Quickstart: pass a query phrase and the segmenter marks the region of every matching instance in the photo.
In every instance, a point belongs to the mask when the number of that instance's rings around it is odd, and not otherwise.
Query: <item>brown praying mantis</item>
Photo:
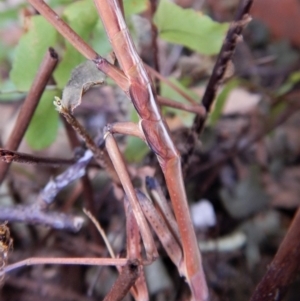
[[[124,163],[112,134],[116,132],[135,135],[143,139],[157,156],[160,165],[164,174],[166,183],[171,199],[179,230],[183,252],[183,258],[179,268],[180,272],[186,279],[191,289],[192,294],[195,300],[207,300],[208,292],[202,267],[201,258],[197,241],[190,215],[182,175],[180,156],[170,136],[168,127],[162,116],[156,101],[156,94],[148,74],[136,50],[126,24],[119,4],[117,0],[107,1],[96,0],[95,3],[118,61],[124,73],[122,77],[121,87],[130,98],[140,118],[139,125],[131,124],[126,126],[123,131],[122,125],[112,125],[106,128],[105,135],[106,145],[108,152],[118,174],[123,187],[133,209],[141,233],[148,259],[155,257],[154,242],[144,216]],[[103,70],[104,59],[98,57],[93,60],[98,68]],[[61,113],[66,109],[61,102],[56,101],[56,106]],[[124,88],[124,76],[127,82]],[[120,72],[118,69],[115,73]]]
[[[94,0],[96,6],[121,69],[116,67],[100,56],[91,48],[46,4],[41,0],[28,0],[70,43],[88,59],[94,62],[98,69],[113,79],[117,84],[130,98],[140,118],[139,124],[127,123],[110,125],[106,127],[104,135],[107,151],[114,166],[131,207],[143,242],[146,254],[146,260],[141,258],[137,253],[137,233],[129,239],[135,247],[128,248],[127,258],[97,259],[76,259],[72,258],[63,260],[53,258],[46,263],[72,264],[109,265],[124,266],[128,267],[138,265],[149,264],[157,257],[157,253],[152,235],[144,214],[154,229],[159,228],[157,232],[158,236],[162,233],[161,240],[170,257],[176,265],[180,274],[184,276],[191,290],[192,299],[196,301],[203,301],[208,300],[208,290],[202,266],[202,262],[197,240],[191,220],[182,174],[180,156],[170,136],[169,130],[157,103],[157,97],[150,78],[136,50],[125,22],[119,0]],[[113,135],[115,133],[128,134],[136,136],[144,140],[156,155],[163,173],[172,203],[173,212],[166,206],[162,204],[163,218],[149,216],[146,212],[153,211],[146,197],[135,191],[130,179],[127,169]],[[72,116],[70,109],[62,101],[56,98],[55,105],[59,112],[66,116]],[[132,288],[134,297],[137,295],[138,286],[136,280],[138,274],[127,272],[135,275],[129,282],[128,289],[135,283]],[[17,265],[45,263],[45,259],[34,258],[21,262]],[[137,232],[137,227],[131,227],[136,230],[127,232]],[[172,217],[174,211],[176,222]]]

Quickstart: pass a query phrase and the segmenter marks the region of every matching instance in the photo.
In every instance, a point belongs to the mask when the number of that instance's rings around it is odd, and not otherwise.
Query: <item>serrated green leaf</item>
[[[52,47],[56,44],[57,36],[56,30],[41,16],[35,16],[31,18],[29,30],[26,34],[22,36],[16,49],[12,70],[10,74],[11,79],[19,91],[28,91],[31,85],[42,60],[48,48]]]
[[[36,150],[40,150],[45,148],[51,145],[54,140],[56,139],[59,122],[58,112],[55,109],[53,105],[54,96],[59,92],[56,91],[45,91],[42,97],[31,121],[25,136],[26,141],[32,149]]]
[[[63,15],[67,22],[76,33],[82,38],[86,41],[88,41],[91,35],[91,33],[95,27],[97,23],[98,17],[93,1],[87,0],[83,0],[71,4],[65,8]],[[63,88],[66,84],[70,76],[71,72],[74,68],[85,60],[85,59],[72,45],[67,42],[66,45],[66,51],[63,56],[62,60],[58,67],[54,73],[54,77],[56,81],[59,88]]]
[[[181,95],[171,87],[163,82],[162,81],[160,86],[161,90],[161,96],[171,99],[178,102],[188,104],[189,102]],[[169,107],[164,107],[163,113],[170,112],[171,112],[177,115],[180,119],[183,124],[188,127],[191,126],[194,118],[194,114],[182,110],[176,109]],[[179,81],[173,78],[168,78],[170,81],[187,94],[196,101],[199,99],[199,96],[191,91],[191,90],[186,89]]]
[[[212,114],[209,114],[208,122],[212,127],[218,121],[223,111],[223,109],[226,103],[228,96],[233,89],[239,85],[239,81],[235,79],[230,81],[229,81],[223,88],[219,95],[217,96],[214,107],[211,113]]]
[[[183,45],[202,54],[210,55],[217,54],[221,47],[226,32],[228,28],[228,24],[222,24],[215,22],[209,17],[191,9],[184,9],[167,0],[161,0],[154,18],[154,22],[157,27],[161,38],[169,42]]]

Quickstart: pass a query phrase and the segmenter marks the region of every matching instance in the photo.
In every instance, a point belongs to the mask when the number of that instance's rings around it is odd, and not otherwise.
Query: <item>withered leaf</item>
[[[63,91],[62,98],[61,102],[63,107],[72,112],[78,105],[80,105],[83,94],[92,87],[94,86],[103,84],[105,79],[105,74],[98,70],[94,63],[88,60],[83,63],[77,66],[71,73],[71,77]]]

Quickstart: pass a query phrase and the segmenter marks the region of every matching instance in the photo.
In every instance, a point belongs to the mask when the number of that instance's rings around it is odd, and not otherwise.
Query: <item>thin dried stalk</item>
[[[153,76],[163,82],[170,87],[189,102],[194,105],[197,105],[197,102],[192,98],[185,92],[179,88],[173,83],[169,80],[163,76],[161,74],[151,67],[145,64],[144,64],[146,68],[149,72]]]
[[[46,165],[50,165],[54,167],[59,167],[62,165],[70,165],[76,163],[75,159],[50,158],[46,157],[42,157],[34,156],[30,154],[22,153],[4,149],[0,149],[0,158],[3,162],[8,163],[15,162],[20,163],[31,164]]]
[[[0,276],[4,275],[4,274],[14,270],[20,268],[27,266],[46,264],[65,265],[75,265],[98,266],[124,266],[128,264],[128,260],[125,258],[58,258],[48,257],[50,258],[44,257],[32,257],[9,265],[5,266],[1,272],[0,270]]]
[[[62,104],[61,100],[56,96],[54,104],[59,113],[63,115],[66,120],[85,142],[87,147],[93,152],[95,159],[100,166],[107,171],[107,172],[117,185],[121,184],[120,183],[118,176],[115,171],[106,150],[98,147],[94,141],[82,126],[71,112],[66,108]]]
[[[4,148],[15,152],[18,148],[26,131],[40,99],[47,84],[55,68],[58,61],[58,56],[54,49],[49,48],[41,64],[26,98],[19,113],[16,123],[12,132]],[[6,175],[9,168],[11,164],[0,163],[0,184],[1,184]]]
[[[189,112],[194,113],[202,117],[203,118],[205,118],[206,112],[206,111],[202,105],[191,105],[177,102],[161,96],[158,96],[157,99],[158,104],[164,106],[166,106],[178,109]]]

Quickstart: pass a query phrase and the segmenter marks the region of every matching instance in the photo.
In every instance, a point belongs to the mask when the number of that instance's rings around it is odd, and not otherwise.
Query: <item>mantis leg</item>
[[[144,246],[146,251],[147,259],[151,262],[158,257],[158,254],[155,246],[153,237],[150,230],[137,198],[136,193],[132,184],[130,178],[129,174],[119,149],[115,140],[113,136],[110,131],[109,127],[106,127],[104,136],[108,153],[118,175],[123,188],[132,208],[135,217],[140,230],[143,241]]]

